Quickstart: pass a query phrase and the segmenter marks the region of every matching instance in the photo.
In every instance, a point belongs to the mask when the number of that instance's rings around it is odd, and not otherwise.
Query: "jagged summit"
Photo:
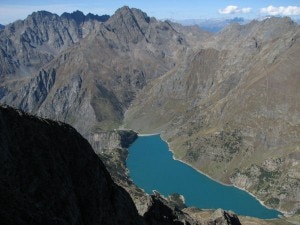
[[[108,15],[103,15],[101,16],[90,13],[89,13],[86,15],[82,12],[78,10],[71,13],[68,13],[66,12],[61,15],[62,18],[66,18],[70,20],[72,19],[76,21],[78,25],[88,20],[95,20],[101,22],[105,22],[111,17]]]
[[[40,10],[40,11],[33,12],[32,14],[28,16],[25,20],[29,18],[33,18],[38,19],[43,21],[45,20],[54,18],[59,17],[57,14],[49,12],[49,11],[44,10]]]
[[[126,6],[119,8],[114,14],[114,16],[125,16],[123,17],[129,16],[133,16],[137,18],[135,19],[139,19],[142,18],[148,22],[150,21],[150,18],[146,13],[139,9],[135,8],[130,8],[127,6]]]
[[[124,6],[116,11],[110,18],[106,23],[106,27],[111,30],[117,35],[118,39],[122,40],[123,43],[129,43],[131,42],[136,44],[137,43],[142,40],[145,36],[145,34],[149,28],[150,18],[147,16],[148,15],[140,10],[132,8],[132,9],[127,6]]]
[[[74,45],[93,31],[103,22],[108,21],[109,15],[99,16],[91,14],[85,15],[81,11],[76,11],[72,13],[63,13],[60,17],[56,14],[45,11],[37,11],[39,12],[34,12],[24,20],[20,20],[10,24],[5,27],[0,34],[0,61],[2,62],[0,65],[0,77],[10,77],[7,75],[18,76],[30,76],[44,65],[50,61],[61,52]]]

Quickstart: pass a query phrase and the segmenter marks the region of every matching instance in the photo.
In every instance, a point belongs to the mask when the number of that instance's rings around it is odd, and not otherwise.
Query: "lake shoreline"
[[[160,135],[160,133],[153,133],[145,134],[141,134],[137,133],[138,137],[142,137],[151,136]]]
[[[234,187],[246,192],[254,198],[263,206],[271,210],[275,210],[279,212],[278,217],[279,218],[283,216],[289,216],[282,212],[277,209],[274,209],[265,205],[263,201],[259,199],[253,194],[247,190],[243,188],[236,186],[236,185],[224,183],[204,173],[198,169],[194,167],[190,164],[180,159],[175,158],[175,155],[173,150],[171,149],[170,144],[170,143],[163,138],[162,139],[161,133],[151,133],[149,134],[138,134],[138,136],[143,137],[148,136],[152,136],[159,135],[162,140],[163,141],[167,144],[168,148],[168,152],[169,150],[172,154],[173,161],[174,160],[178,161],[190,167],[199,173],[216,182],[222,185],[230,187]],[[275,217],[274,219],[276,219]],[[280,215],[281,214],[283,215]]]
[[[234,187],[246,192],[253,197],[263,206],[271,210],[275,210],[282,214],[282,215],[278,215],[278,219],[279,218],[283,215],[286,216],[288,216],[283,212],[279,211],[278,209],[274,209],[265,205],[263,201],[259,199],[253,194],[247,190],[245,189],[232,184],[227,184],[220,181],[212,177],[207,174],[204,173],[198,169],[194,167],[190,164],[180,159],[175,158],[175,155],[173,150],[171,149],[170,144],[169,142],[162,138],[160,134],[159,134],[161,139],[168,145],[168,150],[172,153],[172,157],[173,159],[178,161],[189,166],[195,170],[199,173],[218,183],[222,185],[230,187]],[[275,217],[274,219],[276,219]]]

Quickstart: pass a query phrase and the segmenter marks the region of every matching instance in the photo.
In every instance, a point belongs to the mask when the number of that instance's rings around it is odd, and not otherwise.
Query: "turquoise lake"
[[[250,216],[265,219],[277,218],[280,214],[278,211],[269,209],[260,204],[260,202],[246,192],[232,186],[227,186],[217,182],[200,173],[191,167],[177,160],[174,160],[172,152],[168,150],[168,145],[161,139],[159,135],[154,135],[150,136],[141,136],[133,143],[129,149],[129,154],[126,162],[129,170],[129,174],[132,180],[141,188],[145,190],[148,194],[152,194],[154,189],[166,196],[175,193],[182,194],[185,198],[185,202],[187,206],[193,206],[204,209],[214,209],[221,208],[227,210],[231,210],[240,215]]]

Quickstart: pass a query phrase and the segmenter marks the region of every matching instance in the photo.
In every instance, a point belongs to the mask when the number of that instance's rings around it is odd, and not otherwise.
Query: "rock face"
[[[87,141],[74,129],[66,124],[34,117],[8,107],[0,106],[0,155],[1,165],[0,173],[1,181],[0,208],[1,222],[5,224],[142,224],[132,201],[127,193],[113,182],[105,167],[96,155]]]
[[[5,78],[13,76],[23,76],[30,75],[35,72],[55,57],[62,51],[70,47],[86,36],[94,30],[97,23],[106,21],[109,17],[105,16],[100,17],[89,14],[85,16],[82,12],[78,11],[71,13],[65,13],[60,16],[44,11],[40,11],[38,12],[34,12],[23,21],[19,20],[6,26],[0,34],[0,63],[0,78]]]
[[[239,219],[236,215],[231,212],[227,212],[223,210],[219,209],[214,211],[215,212],[209,211],[202,211],[198,209],[194,208],[191,208],[184,210],[186,212],[192,216],[192,217],[197,219],[199,223],[203,224],[204,225],[229,225],[227,224],[236,225],[240,225],[241,223]]]
[[[109,131],[94,133],[89,137],[89,141],[95,150],[96,154],[100,154],[104,151],[102,150],[115,149],[125,149],[129,147],[137,138],[138,137],[137,133],[131,130],[116,130],[112,131]]]
[[[187,215],[177,208],[175,207],[170,206],[167,201],[166,201],[158,195],[155,195],[151,196],[151,202],[148,210],[144,215],[145,220],[150,224],[154,225],[157,224],[176,224],[181,225],[187,224],[194,225],[199,224],[198,222]]]

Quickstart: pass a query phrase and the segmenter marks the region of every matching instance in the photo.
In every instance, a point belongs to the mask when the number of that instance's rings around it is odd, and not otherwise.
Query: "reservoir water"
[[[266,208],[255,198],[246,192],[232,186],[227,186],[217,182],[200,173],[191,167],[177,160],[174,160],[172,152],[168,150],[168,145],[161,139],[159,135],[153,135],[151,136],[140,136],[132,145],[129,149],[129,154],[126,162],[129,170],[129,174],[132,180],[141,188],[145,190],[148,194],[152,194],[153,190],[156,190],[160,193],[166,196],[175,193],[183,195],[187,206],[193,206],[204,209],[214,209],[221,208],[227,210],[231,210],[240,215],[250,216],[265,219],[277,218],[280,214],[278,211]]]

